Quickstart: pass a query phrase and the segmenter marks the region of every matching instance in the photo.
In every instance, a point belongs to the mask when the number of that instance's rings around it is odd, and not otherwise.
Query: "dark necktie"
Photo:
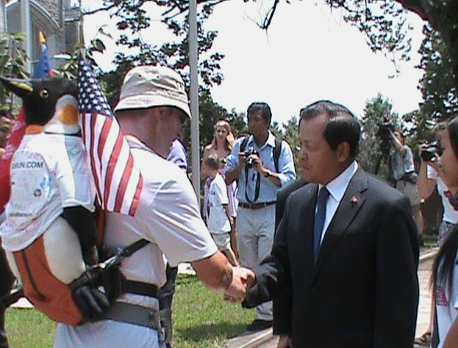
[[[314,257],[316,261],[318,255],[323,228],[326,215],[326,205],[329,195],[329,191],[324,185],[320,190],[318,196],[317,203],[316,208],[317,206],[314,224]]]

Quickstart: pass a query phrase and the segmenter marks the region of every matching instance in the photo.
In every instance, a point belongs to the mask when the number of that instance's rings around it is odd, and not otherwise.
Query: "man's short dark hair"
[[[220,166],[220,161],[217,155],[211,152],[205,161],[205,165],[207,165],[210,169],[214,170],[218,170]]]
[[[355,158],[359,151],[359,143],[361,132],[360,126],[358,121],[351,111],[350,111],[343,105],[327,100],[321,100],[304,107],[300,112],[300,120],[309,120],[325,114],[328,118],[323,135],[325,139],[332,149],[336,150],[339,145],[344,142],[348,143],[350,147],[350,157]]]
[[[263,102],[254,102],[248,107],[247,112],[247,116],[248,120],[250,116],[253,112],[261,111],[261,115],[264,120],[269,124],[270,124],[272,116],[272,113],[270,107],[267,103]]]

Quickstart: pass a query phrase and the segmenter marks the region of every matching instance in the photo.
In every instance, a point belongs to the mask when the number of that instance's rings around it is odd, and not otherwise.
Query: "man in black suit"
[[[418,253],[417,232],[408,199],[390,186],[365,172],[355,160],[358,150],[360,135],[360,127],[356,119],[346,107],[329,101],[318,101],[301,110],[300,136],[301,142],[300,158],[303,171],[303,179],[310,183],[292,193],[287,201],[284,214],[276,235],[271,255],[255,270],[257,286],[252,288],[244,304],[249,307],[270,298],[291,308],[278,313],[284,317],[274,320],[282,323],[281,328],[273,331],[281,335],[278,347],[313,348],[409,348],[413,346],[419,292],[417,275]]]

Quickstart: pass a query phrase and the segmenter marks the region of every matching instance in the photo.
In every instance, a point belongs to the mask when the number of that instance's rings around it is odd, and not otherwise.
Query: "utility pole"
[[[191,139],[192,161],[192,183],[200,206],[200,154],[199,119],[198,86],[198,52],[197,45],[198,47],[197,38],[197,4],[196,0],[190,0],[189,15],[189,53],[190,75],[190,98],[192,119],[191,120]]]

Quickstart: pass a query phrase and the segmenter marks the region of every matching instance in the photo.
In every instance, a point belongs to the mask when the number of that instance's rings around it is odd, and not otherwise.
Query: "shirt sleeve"
[[[237,140],[231,153],[231,154],[226,157],[226,161],[227,165],[225,169],[225,173],[234,170],[235,167],[239,165],[240,161],[238,154],[239,154],[241,144],[244,138],[242,138]]]
[[[288,143],[282,140],[282,147],[280,155],[278,165],[279,163],[279,172],[277,175],[281,182],[283,188],[289,183],[296,179],[296,175],[293,156],[292,151]]]
[[[174,165],[174,168],[164,168],[168,174],[168,180],[162,183],[153,194],[153,198],[147,197],[150,201],[149,207],[143,220],[145,228],[148,232],[150,236],[163,252],[171,265],[175,266],[182,262],[191,262],[203,259],[211,256],[218,250],[211,236],[200,215],[198,206],[196,196],[191,184],[184,173]]]

